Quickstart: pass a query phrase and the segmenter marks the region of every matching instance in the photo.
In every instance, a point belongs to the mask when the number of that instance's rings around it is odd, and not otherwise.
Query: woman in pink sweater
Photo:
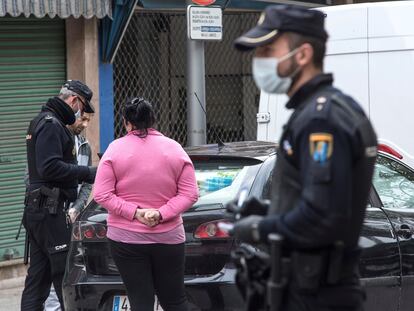
[[[193,164],[181,145],[152,128],[155,121],[155,115],[151,103],[141,98],[136,98],[127,103],[123,110],[124,124],[127,130],[127,135],[111,143],[100,161],[94,185],[94,200],[108,210],[108,230],[107,235],[110,245],[111,252],[127,290],[128,297],[133,311],[152,311],[154,304],[154,294],[156,294],[164,311],[187,310],[187,302],[184,290],[184,250],[185,234],[181,214],[192,206],[199,199]]]

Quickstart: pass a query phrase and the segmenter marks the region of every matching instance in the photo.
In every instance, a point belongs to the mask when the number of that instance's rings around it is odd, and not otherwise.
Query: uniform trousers
[[[288,286],[287,292],[285,293],[282,305],[281,310],[286,311],[363,311],[363,303],[365,299],[365,292],[360,287],[358,283],[358,278],[351,280],[348,284],[344,284],[321,287],[316,293],[304,293],[299,290],[294,282]]]
[[[23,223],[28,235],[30,246],[30,263],[27,274],[21,301],[21,311],[43,311],[43,305],[49,294],[52,282],[63,311],[64,309],[62,295],[62,281],[65,269],[66,260],[70,239],[71,229],[66,220],[66,216],[63,210],[63,201],[59,206],[55,215],[50,215],[48,209],[41,207],[26,207],[23,218]]]

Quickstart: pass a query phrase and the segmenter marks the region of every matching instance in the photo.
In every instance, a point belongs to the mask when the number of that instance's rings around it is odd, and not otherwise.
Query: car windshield
[[[254,159],[230,159],[228,160],[223,158],[219,159],[206,159],[203,160],[199,159],[193,159],[199,192],[199,198],[191,210],[215,208],[222,208],[226,203],[235,198],[239,191],[243,188],[251,189],[250,188],[261,162]]]
[[[394,160],[384,156],[378,156],[373,179],[374,185],[385,208],[409,208],[414,209],[414,172],[406,166]]]

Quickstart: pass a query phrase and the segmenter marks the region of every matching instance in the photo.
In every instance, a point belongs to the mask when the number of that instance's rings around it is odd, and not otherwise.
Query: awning
[[[71,16],[78,18],[82,16],[89,19],[93,17],[102,18],[107,17],[112,18],[112,0],[0,0],[0,17],[3,17],[8,14],[14,17],[22,15],[28,17],[31,15],[41,18],[47,15],[52,18],[56,16],[63,18],[67,18]]]
[[[115,56],[117,50],[121,42],[125,30],[128,25],[138,1],[139,0],[114,0],[113,17],[112,19],[107,18],[103,19],[100,28],[101,60],[105,63],[112,63]]]
[[[213,5],[223,7],[221,8],[236,9],[263,10],[267,6],[271,4],[280,3],[286,3],[312,7],[316,6],[327,5],[329,2],[329,0],[216,0]],[[138,5],[144,8],[149,9],[182,9],[187,7],[188,3],[186,0],[167,0],[169,1],[161,0],[139,0]]]

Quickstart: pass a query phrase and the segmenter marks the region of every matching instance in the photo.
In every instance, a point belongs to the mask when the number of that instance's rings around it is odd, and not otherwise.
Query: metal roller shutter
[[[65,29],[64,21],[60,19],[10,18],[0,18],[0,25],[0,261],[23,257],[24,231],[17,242],[15,238],[20,222],[23,210],[24,192],[25,188],[23,180],[26,161],[26,153],[25,136],[29,122],[36,114],[48,98],[56,95],[66,76]]]

